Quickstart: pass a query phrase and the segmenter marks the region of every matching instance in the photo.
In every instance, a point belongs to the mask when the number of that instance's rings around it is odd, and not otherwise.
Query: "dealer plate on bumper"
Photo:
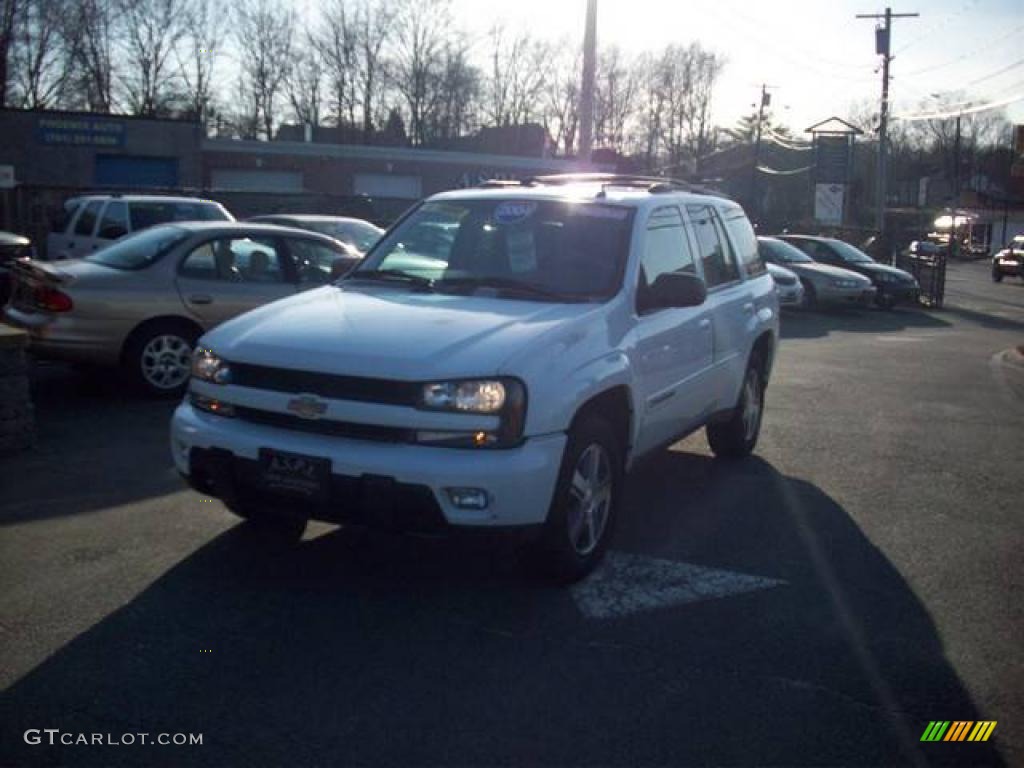
[[[260,466],[260,481],[263,488],[268,491],[309,499],[324,499],[327,495],[330,480],[331,464],[330,459],[313,457],[262,448],[259,452]]]

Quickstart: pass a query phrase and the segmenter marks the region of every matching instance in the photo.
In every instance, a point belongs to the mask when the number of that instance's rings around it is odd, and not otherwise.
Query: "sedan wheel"
[[[157,325],[136,334],[126,349],[125,361],[128,371],[143,390],[152,395],[164,397],[178,396],[184,391],[190,377],[192,350],[198,334],[186,324],[171,322]]]

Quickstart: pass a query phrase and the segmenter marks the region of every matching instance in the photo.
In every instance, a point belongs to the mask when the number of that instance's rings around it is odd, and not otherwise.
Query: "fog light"
[[[227,403],[195,393],[191,393],[190,402],[194,407],[204,411],[226,417],[233,417],[235,414],[233,404]]]
[[[457,507],[462,509],[483,510],[487,508],[489,504],[489,496],[486,490],[475,488],[447,488],[446,491],[452,504]]]

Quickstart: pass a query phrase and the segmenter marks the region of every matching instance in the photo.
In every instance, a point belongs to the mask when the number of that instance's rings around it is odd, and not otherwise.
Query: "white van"
[[[47,240],[46,259],[53,260],[84,257],[124,235],[159,224],[180,221],[234,221],[234,217],[219,203],[198,198],[142,195],[90,195],[72,198],[65,202],[63,216]]]

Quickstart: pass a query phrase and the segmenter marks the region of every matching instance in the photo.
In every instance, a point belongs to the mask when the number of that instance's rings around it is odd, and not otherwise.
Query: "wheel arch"
[[[127,354],[133,343],[151,328],[160,325],[177,325],[190,328],[197,338],[203,334],[204,330],[201,325],[194,320],[181,315],[159,315],[145,320],[139,323],[127,334],[122,343],[119,355],[119,362],[123,365],[126,361]]]
[[[629,463],[634,434],[635,417],[630,389],[627,384],[619,384],[603,390],[591,396],[578,407],[569,426],[570,431],[585,417],[595,415],[602,417],[610,423],[619,443],[625,463]]]

